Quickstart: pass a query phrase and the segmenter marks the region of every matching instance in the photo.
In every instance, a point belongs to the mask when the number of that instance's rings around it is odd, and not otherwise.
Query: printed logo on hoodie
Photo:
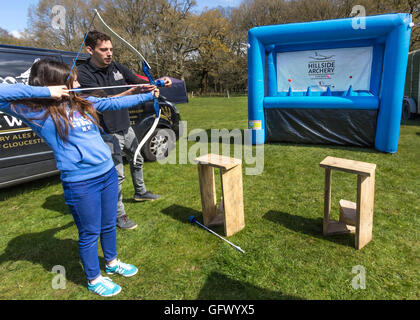
[[[80,112],[76,111],[77,112],[74,112],[72,120],[72,126],[75,128],[80,127],[84,133],[85,132],[92,130],[93,126],[94,126],[92,122],[90,120],[86,119],[82,116]]]

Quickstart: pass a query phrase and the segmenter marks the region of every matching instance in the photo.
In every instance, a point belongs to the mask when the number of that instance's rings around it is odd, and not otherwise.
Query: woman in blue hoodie
[[[105,270],[107,274],[120,274],[126,277],[134,276],[138,270],[135,266],[123,263],[117,258],[116,239],[116,219],[118,192],[118,180],[110,150],[101,137],[97,112],[131,107],[159,96],[158,88],[149,86],[150,93],[110,98],[81,97],[67,90],[78,86],[76,70],[71,71],[68,65],[52,60],[40,60],[32,66],[28,85],[18,84],[12,85],[8,84],[0,85],[0,110],[21,119],[25,123],[50,146],[54,153],[58,169],[60,170],[65,199],[79,231],[79,252],[88,282],[88,289],[93,292],[102,296],[112,296],[121,292],[121,287],[114,283],[110,278],[101,276],[97,251],[97,244],[99,238],[106,263]]]

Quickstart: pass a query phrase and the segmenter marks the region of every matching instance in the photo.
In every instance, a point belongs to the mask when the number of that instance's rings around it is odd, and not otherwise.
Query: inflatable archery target
[[[373,147],[380,151],[391,153],[397,152],[406,69],[412,23],[411,14],[388,14],[375,16],[258,27],[250,29],[248,33],[248,111],[249,129],[252,129],[252,143],[283,142],[346,145]],[[355,23],[356,19],[364,19],[362,24]]]

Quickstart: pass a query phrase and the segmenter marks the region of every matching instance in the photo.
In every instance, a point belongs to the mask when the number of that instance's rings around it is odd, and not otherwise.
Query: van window
[[[72,66],[76,57],[75,55],[71,55],[61,54],[62,62],[63,62],[71,66]],[[85,53],[84,56],[79,56],[77,61],[76,62],[76,66],[78,66],[84,63],[87,59],[87,57]]]
[[[31,67],[34,62],[40,59],[47,58],[58,60],[53,56],[47,56],[30,54],[11,52],[0,52],[0,83],[7,83],[11,84],[18,83],[23,83],[27,84]]]

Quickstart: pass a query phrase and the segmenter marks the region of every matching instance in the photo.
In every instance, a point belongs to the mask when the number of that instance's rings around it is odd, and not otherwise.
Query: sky
[[[27,15],[29,6],[32,5],[37,4],[39,0],[0,0],[0,27],[15,35],[16,36],[27,27]],[[202,9],[206,7],[209,9],[219,6],[229,6],[234,7],[238,6],[241,2],[241,0],[196,0],[197,4],[194,11],[197,12],[201,12]],[[57,4],[60,4],[60,0],[56,0]]]

